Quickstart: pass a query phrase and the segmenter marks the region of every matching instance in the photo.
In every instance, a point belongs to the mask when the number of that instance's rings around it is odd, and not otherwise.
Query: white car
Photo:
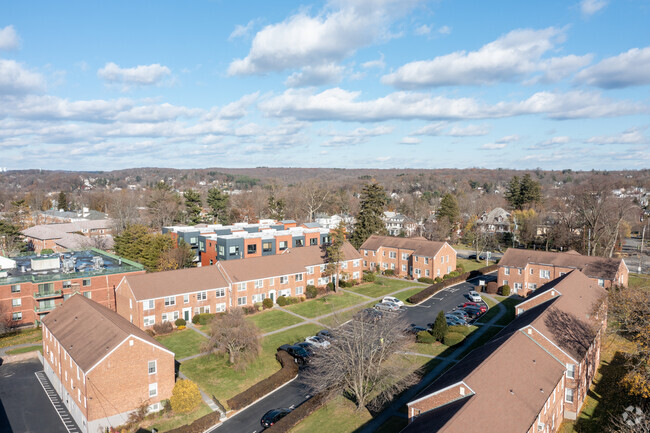
[[[316,336],[306,337],[305,341],[313,345],[318,348],[328,348],[331,344],[328,340],[322,337]]]
[[[482,300],[480,294],[475,291],[470,291],[468,294],[468,298],[473,302],[481,302]]]
[[[404,307],[404,302],[394,297],[387,296],[382,299],[382,303],[389,303],[387,302],[393,303],[397,305],[401,308],[402,307]]]

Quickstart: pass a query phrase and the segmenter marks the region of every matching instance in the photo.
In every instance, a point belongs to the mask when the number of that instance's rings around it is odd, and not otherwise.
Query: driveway
[[[44,369],[37,358],[25,361],[0,365],[0,432],[7,433],[69,433],[36,377],[35,373]]]

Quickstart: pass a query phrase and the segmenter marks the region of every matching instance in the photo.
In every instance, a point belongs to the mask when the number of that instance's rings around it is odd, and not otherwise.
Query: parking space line
[[[37,379],[41,385],[66,429],[70,433],[81,433],[81,431],[78,427],[65,407],[62,403],[58,395],[49,381],[49,380],[43,371],[35,372]]]

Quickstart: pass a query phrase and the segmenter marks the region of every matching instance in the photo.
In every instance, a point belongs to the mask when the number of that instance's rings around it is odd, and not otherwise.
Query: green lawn
[[[42,330],[39,328],[35,328],[33,329],[26,329],[24,330],[11,332],[6,334],[0,335],[0,348],[16,345],[28,343],[34,343],[42,341]]]
[[[269,310],[246,317],[248,320],[256,325],[260,330],[263,333],[271,332],[284,327],[300,323],[304,321],[299,318],[288,313],[278,310]]]
[[[408,298],[413,295],[423,290],[427,286],[423,286],[421,287],[415,288],[403,291],[394,295],[393,296],[401,300],[407,304],[412,305],[411,303],[407,301]]]
[[[212,412],[211,410],[203,401],[197,410],[188,414],[184,414],[176,415],[171,413],[167,413],[161,416],[154,415],[151,420],[151,426],[142,424],[142,427],[147,427],[156,428],[158,432],[163,432],[171,430],[181,426],[189,424],[195,420]]]
[[[378,302],[374,301],[371,301],[365,304],[360,304],[356,307],[346,311],[337,313],[327,317],[320,320],[319,321],[325,325],[331,327],[336,327],[340,325],[353,318],[356,313],[366,308],[371,308]]]
[[[468,272],[486,267],[486,263],[485,260],[478,262],[476,260],[472,259],[457,258],[457,266],[462,265],[465,272]],[[490,260],[490,265],[494,264],[494,261]]]
[[[39,350],[42,354],[42,345],[38,345],[40,346],[31,346],[18,348],[10,350],[9,349],[6,353],[9,355],[13,355],[25,353]]]
[[[384,296],[401,289],[416,286],[422,286],[418,289],[421,290],[427,285],[416,281],[398,280],[394,279],[377,277],[375,282],[362,284],[348,289],[347,290],[364,295],[376,298]]]
[[[225,406],[227,400],[242,391],[279,370],[280,366],[275,357],[276,350],[280,345],[294,343],[302,340],[308,336],[313,335],[321,329],[318,325],[307,324],[283,332],[264,337],[262,341],[262,354],[243,371],[238,371],[227,364],[227,357],[223,355],[218,356],[211,354],[199,357],[182,363],[180,370],[199,385],[209,395],[214,395]]]
[[[515,319],[515,306],[524,300],[517,297],[513,297],[493,296],[506,309],[504,315],[494,324],[499,325],[506,325]],[[489,310],[476,321],[479,323],[486,323],[499,313],[500,310],[495,302],[484,296],[484,301],[488,304]]]
[[[629,273],[629,277],[628,286],[631,288],[642,288],[646,290],[650,290],[650,277],[643,275]]]
[[[372,418],[370,414],[365,408],[359,411],[356,410],[356,406],[350,401],[338,395],[303,420],[294,428],[289,432],[294,433],[350,433],[363,425]]]
[[[339,294],[330,294],[323,297],[314,299],[297,304],[294,304],[286,307],[286,309],[305,317],[309,318],[313,318],[333,312],[337,310],[359,304],[367,301],[366,298],[350,293],[341,293]]]
[[[184,329],[186,330],[176,331],[170,334],[155,337],[158,341],[170,350],[175,353],[177,360],[193,355],[197,354],[201,352],[200,346],[207,339],[192,329]]]

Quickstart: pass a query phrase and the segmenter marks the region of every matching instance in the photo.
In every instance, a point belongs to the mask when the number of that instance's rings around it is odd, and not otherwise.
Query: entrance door
[[[183,317],[186,322],[189,322],[191,319],[191,308],[183,308],[182,313],[183,311]]]
[[[274,290],[270,290],[268,294],[270,299],[275,303],[276,297],[276,291]]]

